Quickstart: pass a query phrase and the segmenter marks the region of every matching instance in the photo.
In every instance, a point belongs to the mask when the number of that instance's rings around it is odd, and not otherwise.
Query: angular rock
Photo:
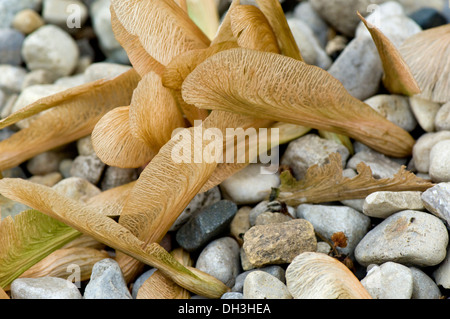
[[[254,204],[263,200],[269,195],[273,187],[278,187],[280,183],[279,174],[268,173],[264,165],[253,163],[228,178],[220,184],[220,188],[224,197],[233,201],[238,205],[243,205]]]
[[[423,192],[421,197],[424,205],[427,210],[436,216],[450,224],[450,183],[438,183],[438,184],[430,188]]]
[[[367,216],[379,218],[386,218],[394,213],[405,210],[424,210],[423,203],[421,197],[421,192],[408,191],[400,192],[378,191],[380,192],[375,192],[366,197],[364,201],[363,212]]]
[[[0,28],[9,28],[11,25],[15,15],[22,10],[27,9],[32,9],[36,11],[40,10],[42,0],[4,0],[0,2]]]
[[[74,160],[71,168],[70,175],[76,177],[80,177],[86,179],[93,184],[96,185],[99,181],[106,165],[95,155],[90,155],[86,156],[82,155],[78,155]]]
[[[381,95],[376,95],[364,101],[364,102],[370,106],[387,119],[393,123],[409,132],[413,130],[416,126],[417,122],[413,114],[409,105],[408,98],[400,95],[395,95],[379,94]]]
[[[317,242],[312,224],[308,221],[303,219],[296,219],[288,222],[264,225],[260,225],[254,226],[247,231],[244,236],[244,241],[243,248],[250,263],[256,267],[260,267],[270,264],[280,264],[289,263],[299,254],[306,251],[315,251],[317,247]]]
[[[431,278],[423,271],[418,268],[414,267],[410,267],[413,277],[413,290],[412,294],[411,299],[440,299],[441,295],[442,295],[439,288],[432,278]]]
[[[297,207],[297,218],[302,218],[309,221],[313,226],[315,231],[331,241],[331,237],[334,233],[343,232],[347,238],[347,247],[337,247],[337,250],[341,253],[348,255],[352,255],[356,246],[368,231],[371,223],[370,218],[359,212],[349,207],[343,206],[337,206],[302,204]]]
[[[386,262],[379,266],[377,265],[370,265],[366,276],[360,282],[374,299],[410,299],[413,292],[413,276],[411,270],[407,267],[398,263],[392,262]]]
[[[222,237],[210,242],[202,251],[197,259],[195,267],[200,270],[205,272],[213,276],[221,281],[230,288],[234,286],[236,276],[240,273],[239,254],[239,245],[232,237]]]
[[[237,211],[237,205],[228,200],[222,200],[204,208],[194,216],[177,231],[176,238],[177,243],[187,251],[192,252],[201,248],[208,242],[222,234],[226,230],[227,230],[231,222]]]
[[[362,265],[379,264],[390,261],[399,263],[410,266],[433,266],[438,264],[446,257],[446,249],[448,242],[448,235],[447,230],[443,222],[438,218],[429,213],[410,210],[406,210],[391,215],[367,233],[355,248],[355,256],[358,263]]]
[[[51,277],[42,277],[38,278],[19,278],[14,280],[11,284],[11,295],[12,299],[82,299],[82,296],[76,285],[69,281],[61,278]]]
[[[204,208],[217,202],[221,200],[222,196],[218,186],[216,186],[205,192],[199,193],[194,197],[179,216],[171,227],[169,231],[175,231],[177,230],[194,215]]]
[[[289,292],[285,284],[275,277],[267,273],[262,271],[257,270],[250,273],[246,278],[244,283],[243,292],[244,299],[293,299]]]
[[[132,299],[121,270],[116,261],[110,258],[99,261],[94,264],[89,282],[86,286],[83,297],[85,299]]]
[[[430,161],[429,174],[432,181],[437,183],[442,182],[450,182],[450,140],[445,140],[439,142],[433,146],[430,152]]]
[[[45,69],[50,71],[60,76],[67,76],[73,72],[78,62],[79,54],[79,50],[74,39],[66,32],[60,28],[54,25],[45,25],[40,28],[25,38],[22,49],[22,55],[27,66],[30,70]]]
[[[281,165],[288,165],[293,171],[294,176],[297,180],[304,178],[307,170],[310,166],[317,164],[322,165],[328,162],[329,155],[338,152],[341,156],[342,164],[343,168],[349,155],[348,149],[344,146],[333,141],[322,138],[315,134],[308,134],[290,142],[286,150],[281,159]]]

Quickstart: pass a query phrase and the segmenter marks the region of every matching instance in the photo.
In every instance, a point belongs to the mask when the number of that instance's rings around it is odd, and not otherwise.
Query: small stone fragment
[[[450,224],[450,183],[439,183],[434,186],[430,188],[423,192],[421,197],[425,207],[429,212]]]
[[[414,210],[424,210],[424,208],[421,197],[421,192],[406,191],[400,192],[378,191],[380,192],[375,192],[367,196],[364,201],[363,212],[367,216],[379,218],[386,218],[396,212],[409,209]]]

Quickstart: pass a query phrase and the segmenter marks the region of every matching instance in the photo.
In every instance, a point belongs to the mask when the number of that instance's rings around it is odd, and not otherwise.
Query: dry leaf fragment
[[[300,61],[303,61],[300,51],[297,45],[287,21],[282,7],[278,0],[256,0],[259,7],[269,22],[278,40],[279,45],[282,54],[293,58]]]
[[[9,297],[4,290],[0,287],[0,299],[10,299]]]
[[[155,72],[160,75],[164,72],[164,66],[156,60],[143,48],[141,43],[138,37],[131,34],[125,29],[118,19],[114,10],[113,6],[110,5],[112,30],[113,30],[115,37],[120,44],[125,50],[130,61],[134,68],[140,75],[142,77],[147,73],[151,71]]]
[[[301,125],[349,136],[387,155],[401,157],[411,154],[414,139],[407,132],[386,119],[366,104],[350,95],[341,83],[324,70],[278,54],[239,48],[220,52],[207,59],[188,75],[182,86],[182,95],[186,102],[201,108],[210,108]]]
[[[406,170],[404,166],[391,178],[375,179],[372,175],[371,168],[362,162],[357,165],[358,175],[352,178],[343,177],[341,159],[339,153],[332,153],[329,158],[329,163],[320,166],[316,165],[311,166],[307,171],[304,179],[298,181],[291,175],[289,171],[285,171],[280,175],[281,180],[280,191],[278,200],[285,202],[288,205],[297,206],[303,203],[316,203],[338,201],[348,199],[364,198],[370,194],[377,191],[424,191],[434,185],[430,182],[421,178]]]
[[[94,265],[97,262],[103,259],[111,257],[106,251],[83,247],[74,247],[72,248],[58,249],[31,267],[20,276],[22,278],[37,278],[46,276],[57,277],[65,279],[69,278],[76,270],[78,278],[74,278],[81,282],[89,279]]]
[[[131,132],[135,138],[139,139],[145,142],[147,146],[156,152],[170,139],[173,131],[178,128],[186,126],[183,116],[178,108],[176,99],[170,90],[162,85],[161,79],[159,75],[153,72],[149,72],[143,77],[134,91],[129,109],[129,123]]]
[[[136,138],[131,132],[129,120],[129,106],[121,106],[113,109],[103,116],[96,124],[91,135],[93,147],[97,156],[107,165],[125,168],[136,168],[146,164],[151,160],[156,153],[158,149],[153,149],[140,139]]]
[[[41,111],[45,108],[52,108],[34,120],[29,127],[21,130],[14,134],[9,138],[0,142],[0,171],[14,167],[31,158],[43,152],[71,142],[90,134],[100,118],[114,107],[130,103],[132,92],[141,77],[132,69],[110,80],[102,80],[91,83],[85,86],[77,87],[40,100],[27,107],[23,112],[28,116],[35,114],[36,110]],[[23,118],[22,114],[17,117],[12,114],[10,120],[6,119],[4,123],[10,125]]]
[[[407,96],[411,96],[420,93],[420,89],[408,66],[393,43],[375,26],[371,24],[358,12],[356,12],[370,33],[375,44],[382,62],[384,73],[382,80],[386,88],[393,94],[402,94]]]
[[[240,5],[240,0],[232,0],[232,1],[219,27],[219,29],[214,39],[212,40],[211,45],[214,45],[223,42],[236,42],[236,38],[235,38],[231,29],[231,14],[230,14],[235,7],[239,5]]]
[[[343,232],[335,232],[331,237],[331,239],[335,246],[338,247],[344,248],[347,247],[347,238]]]
[[[156,243],[146,244],[133,235],[129,230],[105,215],[98,214],[87,206],[64,196],[52,189],[43,185],[36,184],[19,178],[5,178],[0,181],[0,193],[4,196],[32,207],[84,233],[89,235],[111,247],[127,254],[148,265],[157,268],[179,285],[195,293],[213,298],[218,298],[229,289],[223,283],[211,276],[198,270],[188,269],[175,260],[166,250]]]
[[[410,68],[414,77],[417,81],[422,92],[419,97],[439,103],[445,103],[450,100],[450,24],[426,30],[414,35],[404,41],[400,46],[399,51]]]
[[[131,34],[138,37],[144,49],[161,64],[166,65],[176,56],[182,53],[193,49],[206,48],[211,43],[208,38],[195,24],[189,17],[187,13],[172,0],[132,0],[126,1],[112,0],[111,3],[118,19],[124,28]]]
[[[286,270],[286,283],[288,288],[294,299],[373,299],[367,291],[361,283],[356,277],[345,265],[334,258],[322,253],[312,252],[306,252],[297,256],[288,267]]]
[[[130,193],[136,182],[134,181],[129,183],[116,187],[104,191],[88,200],[87,203],[91,208],[97,211],[97,213],[106,215],[110,217],[114,217],[119,216],[123,208]]]
[[[280,51],[276,37],[269,23],[263,13],[256,6],[250,5],[240,5],[231,10],[231,28],[234,36],[237,40],[238,45],[241,47],[267,52],[280,53]]]

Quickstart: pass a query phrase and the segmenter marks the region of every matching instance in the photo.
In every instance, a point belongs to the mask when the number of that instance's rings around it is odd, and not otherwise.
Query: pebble
[[[79,49],[74,39],[66,32],[59,27],[49,24],[41,27],[26,37],[22,49],[22,55],[27,66],[30,70],[43,69],[49,70],[61,77],[69,75],[74,71],[77,65],[79,56]]]
[[[326,53],[320,44],[315,35],[308,25],[301,20],[296,18],[288,18],[287,21],[292,33],[301,53],[302,57],[306,63],[317,66],[323,69],[328,69],[332,62],[330,58]]]
[[[261,271],[266,272],[271,275],[275,277],[283,283],[285,283],[286,282],[285,277],[285,270],[281,266],[275,265],[270,265],[272,266],[263,267],[255,269],[251,269],[243,272],[241,273],[236,277],[234,286],[232,287],[232,291],[235,292],[243,292],[244,283],[246,278],[251,272],[256,271]]]
[[[62,175],[58,172],[53,172],[43,175],[37,175],[31,176],[28,180],[32,182],[50,187],[54,186],[57,183],[63,179]]]
[[[364,102],[370,106],[387,119],[398,126],[409,132],[415,129],[417,125],[417,122],[409,104],[409,99],[404,96],[392,94],[393,95],[384,94],[380,94],[372,97],[364,101]]]
[[[435,132],[435,119],[438,112],[441,106],[439,103],[434,102],[415,96],[411,96],[409,100],[411,108],[421,128],[426,132]]]
[[[314,230],[326,238],[331,242],[331,237],[334,233],[343,232],[347,238],[347,247],[337,247],[338,252],[348,255],[352,255],[355,248],[359,242],[369,230],[371,222],[369,217],[350,207],[343,206],[323,205],[302,204],[297,207],[297,218],[302,218],[309,221],[313,225]]]
[[[422,193],[418,191],[404,191],[400,192],[382,191],[374,192],[367,196],[364,201],[363,212],[366,215],[372,217],[385,219],[394,213],[409,209],[421,211],[425,209],[421,197]]]
[[[11,284],[11,295],[12,299],[82,299],[82,296],[76,285],[69,281],[61,278],[53,277],[42,277],[38,278],[19,278],[14,280]]]
[[[232,235],[239,244],[241,246],[243,243],[243,236],[247,230],[251,227],[250,222],[249,216],[252,209],[252,208],[248,206],[244,206],[240,208],[239,208],[237,212],[233,218],[230,224],[230,235]]]
[[[42,16],[46,23],[56,25],[61,27],[64,29],[78,29],[82,27],[88,18],[88,9],[84,3],[80,1],[76,0],[43,0],[43,5]]]
[[[142,285],[150,276],[154,274],[157,269],[158,268],[152,268],[142,273],[134,282],[132,288],[132,298],[135,299],[136,299],[139,290]]]
[[[265,165],[252,163],[246,167],[225,180],[220,185],[223,197],[231,200],[238,205],[243,205],[254,204],[266,199],[270,194],[272,188],[279,186],[280,182],[279,173],[272,174],[267,172]]]
[[[138,173],[137,169],[131,168],[124,168],[109,166],[107,166],[104,173],[100,186],[103,191],[123,185],[135,181],[138,177]]]
[[[320,165],[327,164],[330,154],[338,152],[341,155],[342,165],[343,168],[349,156],[349,150],[344,146],[334,141],[319,137],[317,134],[308,134],[290,142],[287,147],[286,150],[281,159],[281,165],[287,165],[292,169],[294,177],[298,180],[302,179],[305,177],[307,169],[311,166],[316,164]]]
[[[440,299],[441,295],[440,289],[434,280],[423,271],[421,269],[414,267],[409,267],[411,271],[413,278],[413,291],[410,299]]]
[[[221,299],[242,299],[244,298],[242,293],[238,292],[225,292],[221,297]]]
[[[308,25],[314,33],[320,45],[325,48],[327,43],[330,30],[328,25],[312,7],[310,1],[305,1],[299,3],[295,8],[293,14],[295,18],[302,21]]]
[[[446,140],[450,140],[450,131],[440,131],[438,132],[434,132],[426,133],[420,136],[416,141],[414,145],[412,154],[414,161],[414,165],[417,171],[421,173],[428,173],[430,164],[430,155],[432,147],[441,141]]]
[[[367,275],[360,282],[374,299],[410,299],[413,292],[413,278],[412,271],[407,267],[401,264],[393,262],[387,262],[380,265],[369,265]]]
[[[437,27],[448,23],[446,17],[437,10],[433,8],[422,8],[410,14],[410,18],[414,20],[417,24],[421,26],[423,30]]]
[[[249,213],[249,221],[251,226],[252,226],[256,225],[256,221],[259,215],[260,215],[266,212],[280,212],[282,208],[281,203],[277,201],[272,201],[270,202],[266,200],[259,203],[253,207]],[[292,215],[295,219],[295,211]]]
[[[445,140],[437,143],[433,146],[430,152],[430,161],[429,174],[432,181],[437,183],[442,182],[450,182],[450,140]]]
[[[424,205],[427,210],[436,216],[450,224],[450,183],[439,183],[434,186],[430,188],[423,192],[421,197]]]
[[[446,249],[448,242],[448,235],[447,230],[443,222],[438,218],[429,213],[410,210],[406,210],[391,215],[367,233],[355,248],[355,256],[358,263],[364,266],[371,264],[380,264],[389,261],[400,263],[405,265],[422,267],[423,266],[433,266],[438,264],[446,257]]]
[[[115,260],[108,258],[99,261],[94,264],[89,282],[86,286],[83,297],[85,299],[133,299],[128,289],[120,267]]]
[[[435,119],[435,127],[436,131],[441,131],[445,130],[450,131],[450,101],[441,106],[436,114]]]
[[[401,169],[401,164],[382,154],[378,152],[370,150],[356,152],[348,161],[347,164],[347,168],[350,168],[356,170],[359,163],[363,162],[365,164],[370,167],[372,172],[372,176],[377,179],[386,178],[391,178]]]
[[[17,93],[21,91],[23,81],[24,81],[27,71],[22,67],[5,64],[1,64],[0,67],[0,89],[4,90],[7,93]]]
[[[95,185],[99,182],[106,165],[95,155],[78,155],[74,160],[70,171],[70,175],[72,176],[84,178],[90,182]]]
[[[77,140],[76,142],[76,146],[78,154],[86,156],[95,154],[95,151],[92,144],[91,135],[88,135],[84,137]]]
[[[23,10],[28,9],[32,9],[39,12],[41,6],[42,0],[2,0],[0,3],[0,28],[7,28],[11,27],[14,18],[17,13]]]
[[[358,199],[353,199],[343,200],[339,202],[343,204],[344,205],[350,207],[360,212],[363,212],[364,198],[356,198]],[[349,168],[345,168],[347,169],[344,169],[342,174],[344,177],[351,178],[355,177],[358,173],[353,169]]]
[[[115,77],[131,69],[131,66],[115,63],[101,62],[91,64],[85,71],[84,74],[84,78],[85,82],[92,82],[101,79],[110,79]]]
[[[257,225],[250,228],[244,235],[244,241],[243,248],[247,257],[249,262],[256,267],[259,267],[271,264],[280,264],[289,263],[299,254],[306,251],[315,251],[317,247],[317,241],[315,235],[313,226],[309,221],[302,219],[296,219],[288,222],[264,225]]]
[[[51,72],[47,70],[41,69],[37,69],[26,74],[22,84],[22,91],[26,89],[28,87],[35,85],[41,85],[52,84],[55,80],[55,75]]]
[[[433,273],[432,275],[436,284],[446,289],[450,289],[450,259],[449,248],[447,248],[447,254],[444,260],[437,268]]]
[[[221,235],[228,229],[231,222],[237,211],[237,207],[236,204],[228,200],[222,200],[204,208],[194,216],[179,229],[176,234],[176,242],[188,252],[193,252],[203,247],[207,243]]]
[[[214,240],[207,245],[201,252],[196,262],[195,267],[200,270],[217,278],[230,288],[234,286],[236,276],[240,273],[239,252],[239,245],[232,237],[223,237]]]
[[[29,160],[26,165],[27,170],[33,175],[43,175],[58,171],[61,160],[67,155],[56,151],[48,151],[39,154]]]
[[[171,227],[169,231],[176,231],[184,224],[193,216],[197,213],[204,208],[217,202],[222,199],[222,195],[218,186],[216,186],[205,192],[199,193],[193,198],[179,216]]]
[[[256,270],[248,274],[245,280],[243,288],[243,295],[244,299],[293,299],[289,292],[285,284],[275,277],[263,271]]]
[[[14,17],[12,23],[12,27],[26,35],[30,34],[45,24],[45,23],[41,16],[34,10],[30,9],[26,9],[17,13]]]
[[[97,187],[84,178],[76,177],[70,177],[62,180],[52,187],[56,191],[64,195],[69,198],[85,203],[92,197],[97,195],[101,193],[101,190]]]
[[[281,223],[290,221],[292,218],[286,214],[273,212],[264,212],[257,217],[255,221],[255,225],[265,225],[275,223]]]
[[[371,38],[367,37],[360,37],[352,39],[340,54],[328,70],[331,75],[340,81],[348,92],[353,96],[361,100],[368,99],[377,93],[380,86],[380,82],[383,72],[381,61],[379,58],[378,52]]]
[[[25,38],[23,34],[17,30],[4,28],[5,29],[0,29],[0,64],[7,64],[16,66],[20,66],[22,62],[21,49],[23,43]]]
[[[65,159],[64,159],[60,162],[59,169],[60,173],[62,174],[63,178],[67,178],[71,177],[70,172],[73,163],[73,159],[69,158]]]

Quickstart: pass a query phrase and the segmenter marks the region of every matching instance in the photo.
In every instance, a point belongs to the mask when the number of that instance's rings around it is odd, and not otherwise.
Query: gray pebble
[[[48,24],[43,26],[26,37],[22,49],[22,54],[26,64],[30,70],[45,69],[55,73],[60,77],[70,75],[75,69],[77,65],[79,56],[79,49],[74,39],[66,32],[57,26]]]
[[[195,267],[200,270],[213,276],[221,281],[230,288],[234,286],[236,276],[240,273],[239,254],[239,245],[232,237],[222,237],[211,242],[202,250],[196,262]]]
[[[352,255],[355,248],[359,242],[365,235],[368,232],[371,222],[369,217],[349,207],[343,206],[301,204],[297,208],[297,218],[302,218],[308,220],[313,226],[315,231],[331,241],[331,237],[334,233],[343,232],[347,238],[347,247],[337,247],[337,250],[341,253],[348,255]]]
[[[41,277],[39,278],[19,278],[14,280],[11,284],[11,295],[12,299],[82,299],[82,295],[75,284],[65,279],[53,277]]]
[[[143,273],[137,278],[133,284],[132,289],[132,298],[135,299],[136,299],[138,292],[143,283],[152,275],[154,274],[157,269],[158,268],[151,268]]]
[[[85,299],[133,299],[128,289],[120,267],[115,260],[108,258],[100,261],[94,264],[89,282],[86,286],[83,297]]]
[[[42,0],[2,0],[0,3],[0,28],[9,28],[11,25],[16,14],[17,13],[25,9],[32,9],[39,12],[41,6]]]
[[[379,218],[386,218],[396,212],[409,209],[414,210],[424,210],[423,202],[421,198],[421,192],[406,191],[400,192],[378,191],[380,192],[375,192],[367,196],[364,201],[363,212],[367,216]]]
[[[5,29],[0,29],[0,64],[7,64],[17,66],[21,65],[22,61],[21,50],[23,42],[25,38],[21,32],[11,29],[3,28]]]
[[[74,160],[70,172],[71,176],[80,177],[86,179],[93,184],[96,185],[99,181],[106,165],[95,155],[90,155],[86,156],[82,155],[78,155]]]
[[[100,189],[85,179],[80,177],[70,177],[62,180],[56,184],[52,187],[53,189],[67,197],[84,203],[88,201],[92,197],[97,195],[101,193]]]
[[[304,178],[306,172],[309,167],[316,164],[321,165],[327,163],[330,154],[338,152],[341,156],[343,168],[349,155],[348,149],[344,146],[336,142],[322,138],[315,134],[307,134],[289,143],[287,148],[281,159],[281,164],[290,166],[293,171],[294,176],[297,180]]]
[[[187,251],[192,252],[202,248],[207,243],[214,238],[216,238],[229,228],[230,223],[237,211],[237,205],[228,200],[222,200],[204,208],[194,216],[177,231],[176,238],[177,243]]]
[[[428,276],[425,272],[418,268],[414,267],[410,267],[413,277],[413,290],[412,294],[411,299],[440,299],[441,295],[440,289],[432,278]]]
[[[363,212],[364,199],[362,198],[356,198],[358,199],[353,199],[341,200],[340,202],[344,205],[352,208],[360,212]],[[344,177],[351,178],[355,177],[357,174],[355,170],[350,168],[345,168],[347,169],[344,169],[342,174]]]
[[[355,154],[348,160],[347,164],[347,168],[357,169],[358,164],[362,162],[371,168],[372,174],[373,177],[378,179],[383,178],[391,178],[401,169],[401,164],[382,154],[378,152],[372,151],[360,151]]]
[[[328,41],[329,27],[328,25],[312,7],[309,1],[301,2],[295,7],[294,12],[294,17],[300,20],[305,22],[311,29],[314,33],[321,46],[325,48]]]
[[[2,64],[0,67],[0,89],[4,90],[6,94],[7,93],[17,93],[21,91],[22,87],[27,71],[23,68],[19,66],[15,66],[6,64]]]
[[[262,271],[256,270],[247,275],[244,282],[243,293],[244,299],[293,299],[287,288],[285,284],[275,277],[267,273]]]
[[[239,274],[236,278],[235,284],[232,288],[233,293],[234,292],[243,292],[243,290],[244,282],[247,276],[252,272],[257,270],[266,272],[270,274],[278,279],[283,283],[287,282],[286,281],[285,276],[285,271],[281,266],[275,265],[270,265],[272,266],[268,266],[255,269],[251,269]]]
[[[367,233],[359,243],[355,249],[355,255],[356,259],[361,265],[378,264],[391,261],[411,266],[433,266],[438,264],[446,257],[446,249],[448,242],[448,235],[447,230],[443,222],[438,218],[429,213],[410,210],[406,210],[391,215]]]
[[[393,262],[386,262],[379,266],[377,265],[370,265],[366,276],[360,282],[374,299],[410,299],[413,292],[413,278],[412,271],[406,266]]]
[[[101,188],[103,191],[123,185],[135,181],[138,177],[138,173],[137,169],[131,168],[123,168],[108,166],[105,171],[103,178],[101,182]]]
[[[243,299],[243,294],[240,292],[225,292],[221,297],[221,299]]]
[[[430,188],[423,192],[421,197],[424,205],[427,210],[436,216],[450,224],[450,183],[439,183],[434,186]]]

